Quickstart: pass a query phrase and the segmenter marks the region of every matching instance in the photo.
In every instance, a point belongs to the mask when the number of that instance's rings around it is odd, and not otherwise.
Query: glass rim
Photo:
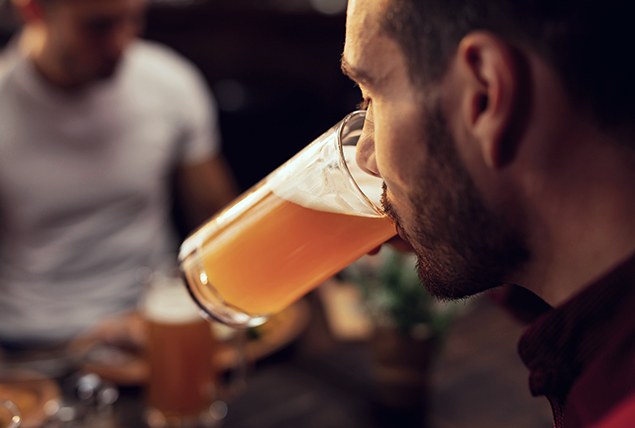
[[[358,184],[349,169],[344,155],[342,142],[344,130],[348,122],[355,118],[362,116],[365,121],[366,114],[366,110],[356,110],[346,115],[341,122],[337,131],[337,143],[340,155],[340,163],[348,179],[363,197],[366,202],[379,214],[384,218],[386,214],[381,206],[377,206],[373,201],[371,201]],[[356,162],[356,158],[352,160]]]

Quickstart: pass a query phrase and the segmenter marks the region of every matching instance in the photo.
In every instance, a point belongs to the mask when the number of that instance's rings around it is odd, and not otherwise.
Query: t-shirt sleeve
[[[216,156],[221,151],[221,136],[216,102],[210,89],[201,74],[194,70],[188,73],[188,87],[183,96],[182,110],[181,111],[183,124],[181,165],[190,165],[202,162]]]

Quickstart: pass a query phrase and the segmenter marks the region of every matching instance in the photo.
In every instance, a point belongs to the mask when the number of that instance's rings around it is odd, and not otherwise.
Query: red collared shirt
[[[635,258],[634,256],[606,276],[584,290],[562,305],[542,315],[525,332],[519,343],[519,354],[530,371],[529,384],[533,396],[545,395],[551,403],[556,428],[577,428],[597,426],[604,428],[635,426],[635,420],[629,425],[612,425],[610,419],[621,406],[631,407],[630,414],[634,416],[635,376]]]

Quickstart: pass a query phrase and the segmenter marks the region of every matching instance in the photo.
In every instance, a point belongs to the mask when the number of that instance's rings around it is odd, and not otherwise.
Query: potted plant
[[[457,304],[439,302],[429,294],[419,280],[416,270],[416,257],[410,253],[404,253],[385,245],[378,255],[365,257],[354,263],[342,273],[345,278],[357,285],[374,326],[374,333],[370,342],[373,358],[373,368],[377,386],[376,397],[377,403],[387,408],[400,409],[425,409],[429,370],[433,358],[442,343],[446,330],[457,313]]]

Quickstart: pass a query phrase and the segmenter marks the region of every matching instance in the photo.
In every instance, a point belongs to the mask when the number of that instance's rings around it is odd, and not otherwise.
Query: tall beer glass
[[[147,321],[148,329],[147,357],[150,370],[147,386],[147,404],[146,419],[150,427],[210,427],[214,425],[210,415],[209,408],[215,398],[215,388],[216,374],[211,362],[214,344],[209,322],[200,316],[200,311],[190,298],[179,277],[157,274],[147,290],[141,304],[141,312]]]
[[[226,209],[210,220],[185,240],[180,249],[179,264],[190,292],[197,304],[212,318],[234,327],[247,327],[261,325],[272,314],[278,312],[370,250],[395,235],[395,228],[380,208],[381,180],[364,173],[355,163],[355,147],[363,127],[365,112],[358,111],[349,115],[240,197]]]

